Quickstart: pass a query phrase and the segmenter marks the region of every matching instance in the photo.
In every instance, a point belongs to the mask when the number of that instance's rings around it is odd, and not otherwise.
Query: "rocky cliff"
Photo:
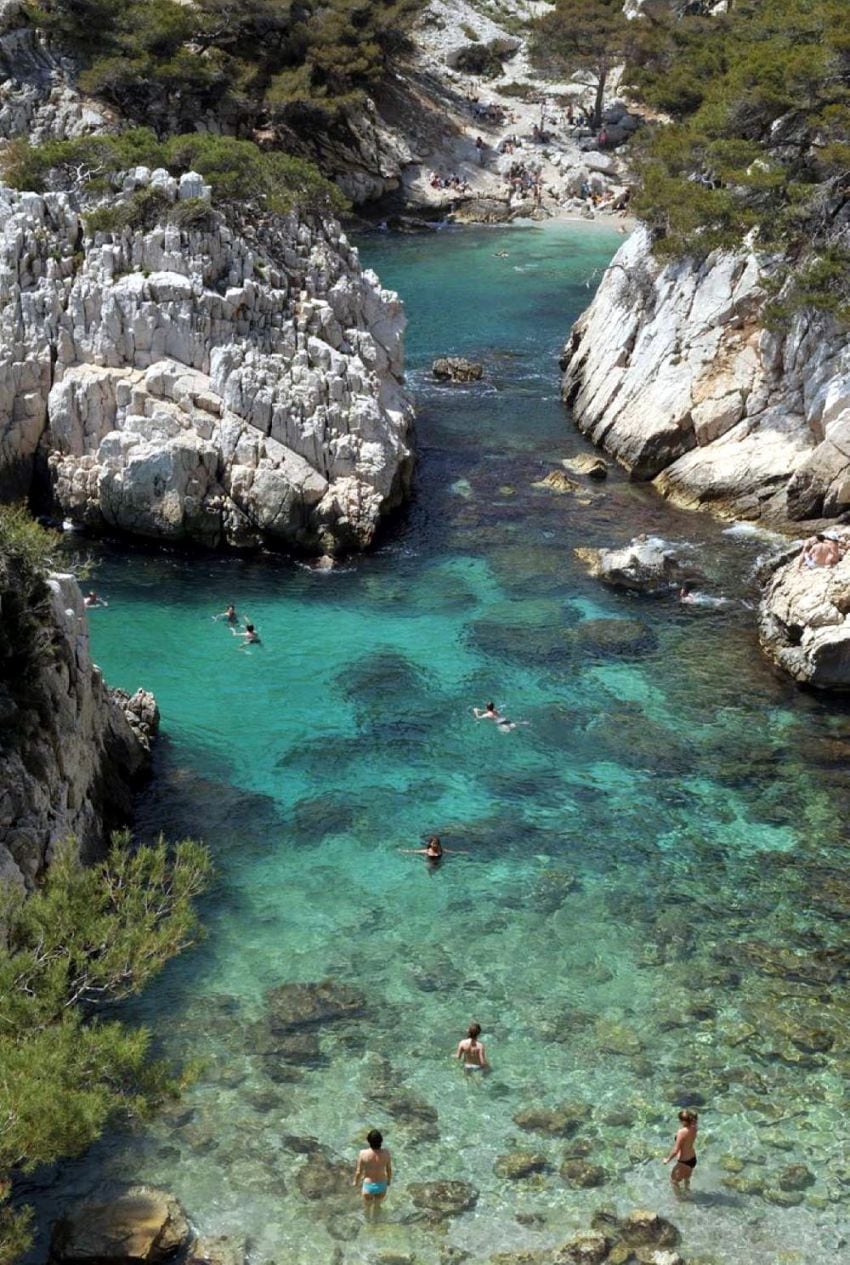
[[[264,232],[234,232],[215,211],[201,217],[202,226],[181,228],[161,222],[148,231],[128,228],[106,233],[89,231],[72,195],[0,192],[0,491],[7,496],[29,493],[37,474],[45,477],[58,512],[95,530],[110,529],[207,545],[253,546],[264,542],[326,551],[368,545],[382,515],[402,500],[411,474],[410,407],[401,385],[404,317],[399,299],[360,267],[356,252],[334,222],[301,222],[293,215]],[[153,189],[163,206],[210,196],[200,177],[139,168],[128,174],[113,201],[131,197],[134,190]]]
[[[141,689],[131,697],[119,691],[109,691],[90,656],[87,619],[79,587],[71,575],[56,573],[40,584],[35,602],[24,596],[13,559],[0,558],[0,855],[0,884],[30,888],[50,861],[54,847],[74,835],[84,856],[98,852],[108,831],[129,821],[132,789],[147,771],[151,739],[159,723],[154,697]]]
[[[628,239],[607,269],[593,302],[573,328],[564,353],[563,395],[581,429],[611,452],[639,479],[653,480],[661,492],[688,507],[708,507],[721,515],[777,522],[841,514],[850,507],[850,338],[827,317],[801,313],[783,330],[766,327],[763,264],[751,253],[711,255],[702,265],[687,261],[660,266],[651,253],[646,233],[641,228]]]

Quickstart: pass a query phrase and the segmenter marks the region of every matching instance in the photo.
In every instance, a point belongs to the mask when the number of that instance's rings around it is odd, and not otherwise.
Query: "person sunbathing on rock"
[[[841,559],[842,553],[837,541],[819,533],[805,542],[800,557],[800,564],[810,568],[834,566]]]

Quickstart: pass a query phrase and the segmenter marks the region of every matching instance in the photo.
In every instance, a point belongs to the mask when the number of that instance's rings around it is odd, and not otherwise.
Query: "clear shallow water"
[[[256,1260],[292,1264],[377,1261],[381,1252],[413,1253],[420,1265],[446,1260],[451,1245],[484,1262],[497,1251],[543,1249],[586,1227],[593,1207],[653,1206],[678,1221],[688,1259],[817,1265],[843,1260],[850,1162],[842,1136],[850,1065],[846,751],[848,716],[777,681],[758,655],[746,598],[751,567],[764,541],[673,510],[617,475],[579,501],[532,485],[585,443],[571,432],[557,398],[557,350],[618,240],[605,230],[562,226],[364,240],[362,255],[408,301],[410,377],[418,398],[421,464],[415,501],[376,553],[328,576],[282,562],[107,553],[96,578],[111,607],[91,613],[94,651],[111,683],[156,690],[166,729],[156,780],[140,806],[140,831],[203,836],[216,853],[218,881],[206,904],[204,945],[172,966],[132,1012],[154,1027],[167,1053],[205,1058],[205,1072],[184,1103],[139,1130],[111,1137],[35,1189],[43,1225],[59,1203],[129,1177],[172,1187],[203,1231],[249,1234]],[[606,591],[585,576],[572,548],[623,541],[642,529],[690,541],[712,588],[736,599],[718,610],[639,601]],[[398,1173],[381,1227],[363,1229],[354,1197],[323,1170],[327,1198],[308,1199],[298,1138],[318,1138],[326,1160],[350,1163],[365,1129],[384,1127]],[[318,1028],[318,1046],[281,1049],[269,1031],[266,989],[328,978],[363,993],[363,1016]],[[685,1097],[702,1104],[702,1142],[693,1203],[675,1207],[660,1162]],[[414,1219],[409,1182],[464,1177],[481,1192],[475,1209],[439,1228]],[[495,1073],[471,1085],[448,1058],[472,1016],[482,1022]],[[441,352],[480,356],[488,368],[481,386],[445,390],[428,382],[427,366]],[[524,1131],[511,1118],[523,1107],[581,1104],[572,1139]],[[212,615],[231,600],[260,627],[264,645],[244,653]],[[516,1148],[545,1154],[551,1171],[519,1182],[495,1175],[495,1159]],[[458,850],[436,874],[398,851],[433,831]],[[472,720],[469,708],[490,698],[529,725],[506,735]],[[599,1189],[573,1188],[558,1173],[570,1153],[604,1168]],[[799,1194],[781,1191],[782,1169],[804,1162],[817,1180]],[[743,1175],[771,1197],[722,1184]]]

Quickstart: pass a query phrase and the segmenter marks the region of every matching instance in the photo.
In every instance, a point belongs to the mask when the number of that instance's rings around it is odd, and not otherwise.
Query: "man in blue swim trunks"
[[[367,1136],[368,1147],[359,1152],[353,1180],[355,1187],[362,1181],[362,1194],[366,1219],[373,1220],[376,1216],[392,1179],[392,1164],[390,1152],[383,1147],[383,1138],[380,1130],[372,1129]]]

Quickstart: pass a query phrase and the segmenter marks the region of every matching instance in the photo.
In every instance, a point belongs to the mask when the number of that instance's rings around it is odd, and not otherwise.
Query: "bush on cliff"
[[[736,247],[750,231],[758,248],[785,256],[788,266],[780,279],[786,311],[803,306],[841,311],[850,296],[847,229],[850,173],[850,60],[846,5],[835,0],[773,0],[769,3],[735,5],[727,15],[639,21],[640,43],[633,52],[628,78],[646,101],[672,115],[672,123],[656,127],[638,163],[639,188],[632,207],[653,231],[655,253],[663,257],[704,257],[716,247]]]
[[[32,21],[83,60],[82,88],[111,102],[128,118],[151,123],[159,134],[194,126],[200,116],[213,113],[218,121],[251,128],[268,112],[295,117],[303,106],[318,102],[331,109],[344,106],[352,93],[375,90],[381,83],[392,61],[409,46],[406,31],[423,0],[195,0],[190,6],[175,0],[35,0],[27,6]]]
[[[340,214],[347,205],[342,193],[308,161],[277,151],[263,151],[254,143],[230,137],[193,133],[160,141],[150,129],[134,128],[115,135],[88,136],[33,145],[22,139],[8,143],[0,160],[4,180],[14,188],[43,192],[48,189],[70,189],[95,195],[111,191],[114,176],[135,166],[162,167],[176,175],[193,168],[210,183],[214,202],[224,209],[273,214],[294,210],[323,216]],[[164,196],[153,189],[144,189],[123,204],[106,207],[103,227],[110,230],[128,225],[143,228],[168,212],[170,218],[182,223],[179,204],[169,211]]]
[[[44,615],[50,594],[44,576],[58,545],[57,535],[39,526],[22,506],[0,506],[0,652],[0,691],[5,681],[26,682],[27,671],[44,648]],[[8,717],[4,733],[9,734]],[[0,732],[0,745],[4,736]]]
[[[163,843],[133,849],[127,835],[116,835],[107,859],[88,868],[81,865],[71,844],[59,851],[40,889],[23,902],[18,891],[6,891],[0,904],[0,925],[6,932],[0,939],[0,1262],[11,1262],[29,1245],[29,1211],[9,1202],[15,1174],[84,1151],[114,1118],[144,1114],[165,1096],[177,1093],[191,1069],[179,1073],[149,1056],[149,1032],[97,1014],[99,1008],[137,993],[168,960],[193,943],[199,933],[194,903],[209,881],[210,861],[203,846],[187,840],[170,849]]]

